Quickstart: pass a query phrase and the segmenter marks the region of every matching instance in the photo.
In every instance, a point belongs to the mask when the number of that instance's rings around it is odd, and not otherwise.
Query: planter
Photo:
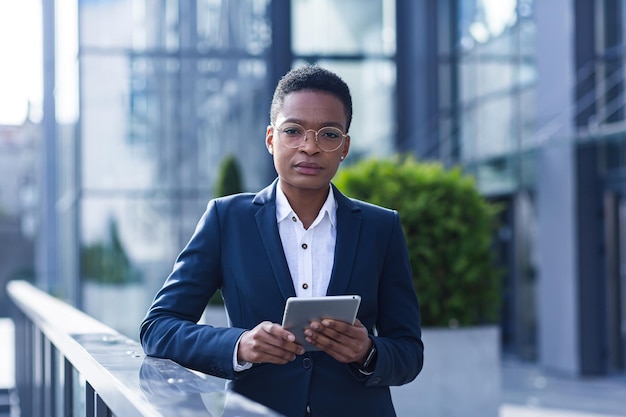
[[[398,417],[497,417],[500,403],[501,389],[500,356],[500,335],[498,326],[483,326],[452,329],[424,328],[422,336],[425,347],[425,360],[423,370],[414,381],[406,385],[392,388],[392,394]]]

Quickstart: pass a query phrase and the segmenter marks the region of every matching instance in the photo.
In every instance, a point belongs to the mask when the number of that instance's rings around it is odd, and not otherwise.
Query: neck
[[[312,190],[288,187],[283,187],[280,180],[278,186],[280,186],[290,205],[301,221],[306,229],[310,226],[318,215],[328,196],[330,185],[326,188]]]

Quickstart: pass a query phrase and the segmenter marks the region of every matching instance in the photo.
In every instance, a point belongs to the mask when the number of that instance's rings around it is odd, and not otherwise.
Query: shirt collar
[[[295,215],[295,213],[291,207],[280,185],[280,181],[276,186],[276,214],[277,222],[279,223],[291,215]],[[334,196],[333,189],[329,184],[329,193],[317,217],[321,217],[319,215],[327,213],[332,226],[336,227],[336,214],[337,204]]]

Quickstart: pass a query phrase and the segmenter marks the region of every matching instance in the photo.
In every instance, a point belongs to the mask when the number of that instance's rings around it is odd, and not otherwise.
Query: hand
[[[237,357],[238,361],[243,361],[253,363],[264,363],[285,364],[295,359],[296,355],[300,355],[304,353],[304,348],[295,342],[295,336],[290,332],[284,329],[280,325],[268,321],[264,321],[249,331],[245,332],[242,336],[238,348]]]
[[[373,343],[369,337],[367,330],[357,318],[353,325],[342,321],[328,319],[324,319],[319,322],[311,322],[310,326],[305,331],[305,337],[308,342],[316,346],[340,362],[345,363],[354,363],[363,364],[367,355],[371,349]]]

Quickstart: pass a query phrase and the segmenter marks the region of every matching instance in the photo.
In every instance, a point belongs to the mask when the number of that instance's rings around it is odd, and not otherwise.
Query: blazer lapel
[[[360,209],[349,199],[337,190],[335,186],[331,184],[337,204],[337,229],[335,251],[335,260],[327,293],[327,295],[341,295],[345,293],[350,280],[356,256],[361,225]]]
[[[278,285],[282,294],[285,299],[296,295],[292,279],[284,253],[278,230],[276,219],[276,207],[275,190],[277,179],[273,183],[258,193],[254,199],[253,203],[261,206],[255,215],[257,226],[268,258]]]

